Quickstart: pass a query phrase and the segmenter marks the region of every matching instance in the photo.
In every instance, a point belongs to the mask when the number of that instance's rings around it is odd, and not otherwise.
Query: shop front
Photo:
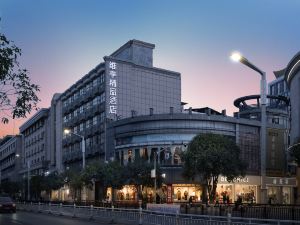
[[[134,185],[126,185],[121,189],[114,189],[114,197],[116,201],[128,201],[133,202],[137,201],[137,193],[136,189]],[[112,188],[110,187],[108,188],[107,189],[106,196],[106,200],[109,201],[113,200],[112,199]]]
[[[237,178],[232,181],[233,182],[228,182],[226,177],[222,176],[220,176],[218,182],[216,193],[216,200],[220,203],[233,203],[239,199],[244,203],[257,203],[259,189],[258,188],[260,185],[260,176],[246,176],[243,178]]]
[[[271,204],[292,204],[295,202],[294,195],[294,190],[297,186],[297,183],[296,178],[275,177],[266,177],[267,195],[268,203]]]
[[[191,202],[196,202],[200,201],[201,196],[202,192],[202,188],[198,185],[192,184],[174,184],[170,185],[167,185],[167,203],[173,203],[188,202],[193,201]]]

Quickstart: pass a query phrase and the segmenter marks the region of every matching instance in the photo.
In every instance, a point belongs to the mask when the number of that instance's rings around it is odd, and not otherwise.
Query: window
[[[282,94],[284,91],[284,82],[283,81],[279,83],[279,94]]]
[[[80,95],[84,95],[85,93],[85,91],[83,87],[81,90],[80,88]]]
[[[92,87],[92,83],[88,83],[86,86],[86,92],[88,92]]]
[[[75,118],[76,116],[77,118],[77,109],[75,109],[73,113]]]
[[[97,78],[93,80],[93,87],[99,86],[98,85],[99,81],[99,78]]]
[[[105,101],[105,92],[103,92],[100,96],[100,103],[106,102]]]
[[[87,120],[86,123],[86,128],[89,128],[90,126],[90,120]]]
[[[93,104],[92,102],[93,106],[97,105],[99,101],[99,97],[98,96],[93,99]]]
[[[85,106],[86,111],[87,110],[90,109],[91,102],[87,102]]]
[[[275,124],[279,124],[279,118],[272,118],[272,123]]]
[[[101,133],[100,136],[100,143],[104,143],[104,139],[105,139],[104,133]]]
[[[83,131],[83,123],[81,123],[79,129],[79,131]]]
[[[86,141],[85,145],[86,143],[86,147],[90,147],[91,145],[91,138],[87,138]]]
[[[73,96],[73,98],[75,101],[78,97],[79,93],[77,92],[75,92]]]
[[[93,125],[96,125],[97,123],[97,116],[94,116],[93,119]]]
[[[100,122],[104,122],[105,117],[105,113],[103,111],[100,115]]]
[[[78,127],[76,125],[74,128],[74,132],[76,135],[78,131]]]
[[[83,113],[84,109],[84,106],[82,106],[84,105],[80,106],[80,113]]]
[[[100,76],[100,84],[104,83],[105,79],[105,74],[103,72]]]
[[[64,121],[65,124],[67,121],[67,117],[65,115],[63,119]]]
[[[70,96],[68,100],[69,104],[73,102],[73,96],[72,96],[71,97]]]

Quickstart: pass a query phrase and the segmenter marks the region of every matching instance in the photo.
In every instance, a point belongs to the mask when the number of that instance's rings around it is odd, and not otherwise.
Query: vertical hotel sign
[[[108,70],[109,76],[108,82],[109,92],[109,103],[109,114],[117,114],[117,69],[117,63],[115,62],[109,61],[109,72]]]

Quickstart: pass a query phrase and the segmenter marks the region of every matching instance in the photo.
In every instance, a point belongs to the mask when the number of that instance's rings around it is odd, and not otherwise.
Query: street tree
[[[115,199],[114,193],[114,189],[122,189],[125,183],[124,169],[120,164],[119,162],[115,161],[111,161],[103,164],[103,167],[101,167],[101,170],[98,175],[98,179],[103,186],[105,191],[109,187],[113,188],[112,189],[111,197],[113,202]]]
[[[43,191],[44,189],[49,196],[50,201],[51,199],[51,195],[53,190],[57,190],[63,187],[64,185],[64,179],[62,175],[55,171],[55,172],[50,173],[48,176],[44,176],[43,187]]]
[[[43,191],[44,187],[44,176],[42,175],[35,175],[30,178],[30,194],[31,198],[35,200],[39,200],[41,196],[41,192]]]
[[[299,138],[297,143],[295,143],[293,147],[291,147],[290,151],[291,155],[294,159],[298,166],[300,166],[300,138]]]
[[[154,187],[154,180],[151,176],[151,171],[153,168],[153,164],[148,163],[148,161],[144,159],[136,157],[134,161],[127,164],[125,171],[126,176],[125,176],[127,180],[126,181],[127,184],[134,185],[136,190],[137,190],[138,196],[138,200],[141,200],[143,196],[142,197],[142,193],[143,187]],[[162,175],[161,170],[159,166],[158,165],[156,169],[157,183],[157,188],[161,187],[162,183]]]
[[[81,198],[81,192],[84,186],[84,183],[82,173],[74,169],[68,169],[70,170],[66,170],[62,175],[65,184],[66,184],[70,187],[70,191],[72,196],[72,198],[74,201],[79,200],[80,202]]]
[[[222,175],[226,177],[229,182],[233,181],[235,178],[244,177],[247,166],[246,162],[242,161],[240,157],[240,149],[233,140],[226,136],[209,133],[207,134],[200,134],[194,137],[192,141],[190,142],[187,151],[183,155],[184,161],[183,172],[184,176],[195,181],[196,176],[201,177],[203,189],[203,200],[207,202],[207,192],[210,201],[214,200],[216,196],[216,190],[219,176]]]
[[[18,60],[21,55],[21,49],[19,48],[2,33],[0,33],[0,115],[2,123],[8,123],[10,118],[14,119],[17,118],[23,118],[34,109],[37,110],[37,104],[39,100],[37,93],[39,90],[39,86],[35,84],[31,83],[27,70],[21,68]]]
[[[82,179],[84,183],[84,185],[88,188],[92,190],[94,183],[99,180],[97,179],[100,177],[102,177],[103,165],[98,162],[93,162],[95,163],[88,164],[85,168],[82,173]]]
[[[19,182],[8,180],[5,181],[2,181],[1,185],[0,186],[0,194],[3,193],[7,194],[12,197],[15,198],[20,197],[18,196],[21,191],[22,186],[22,182]]]

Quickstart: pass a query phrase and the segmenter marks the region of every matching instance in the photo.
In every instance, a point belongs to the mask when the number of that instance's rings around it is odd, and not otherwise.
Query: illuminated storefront
[[[267,177],[266,180],[267,190],[267,194],[268,202],[274,204],[291,204],[293,203],[294,191],[293,189],[297,187],[297,183],[296,178],[273,177]]]
[[[202,189],[200,186],[192,184],[173,184],[172,186],[171,184],[172,190],[172,202],[186,202],[190,200],[190,199],[193,201],[200,201],[200,198],[202,193]]]
[[[125,185],[121,190],[117,190],[116,193],[116,200],[123,201],[121,200],[132,201],[136,201],[137,199],[137,193],[136,188],[132,185]]]
[[[257,202],[258,194],[258,188],[260,184],[260,176],[247,176],[243,178],[238,178],[233,180],[235,181],[231,182],[228,182],[226,178],[226,177],[221,176],[218,183],[217,190],[217,198],[220,204],[221,203],[234,203],[239,198],[241,198],[243,203],[253,203]]]

